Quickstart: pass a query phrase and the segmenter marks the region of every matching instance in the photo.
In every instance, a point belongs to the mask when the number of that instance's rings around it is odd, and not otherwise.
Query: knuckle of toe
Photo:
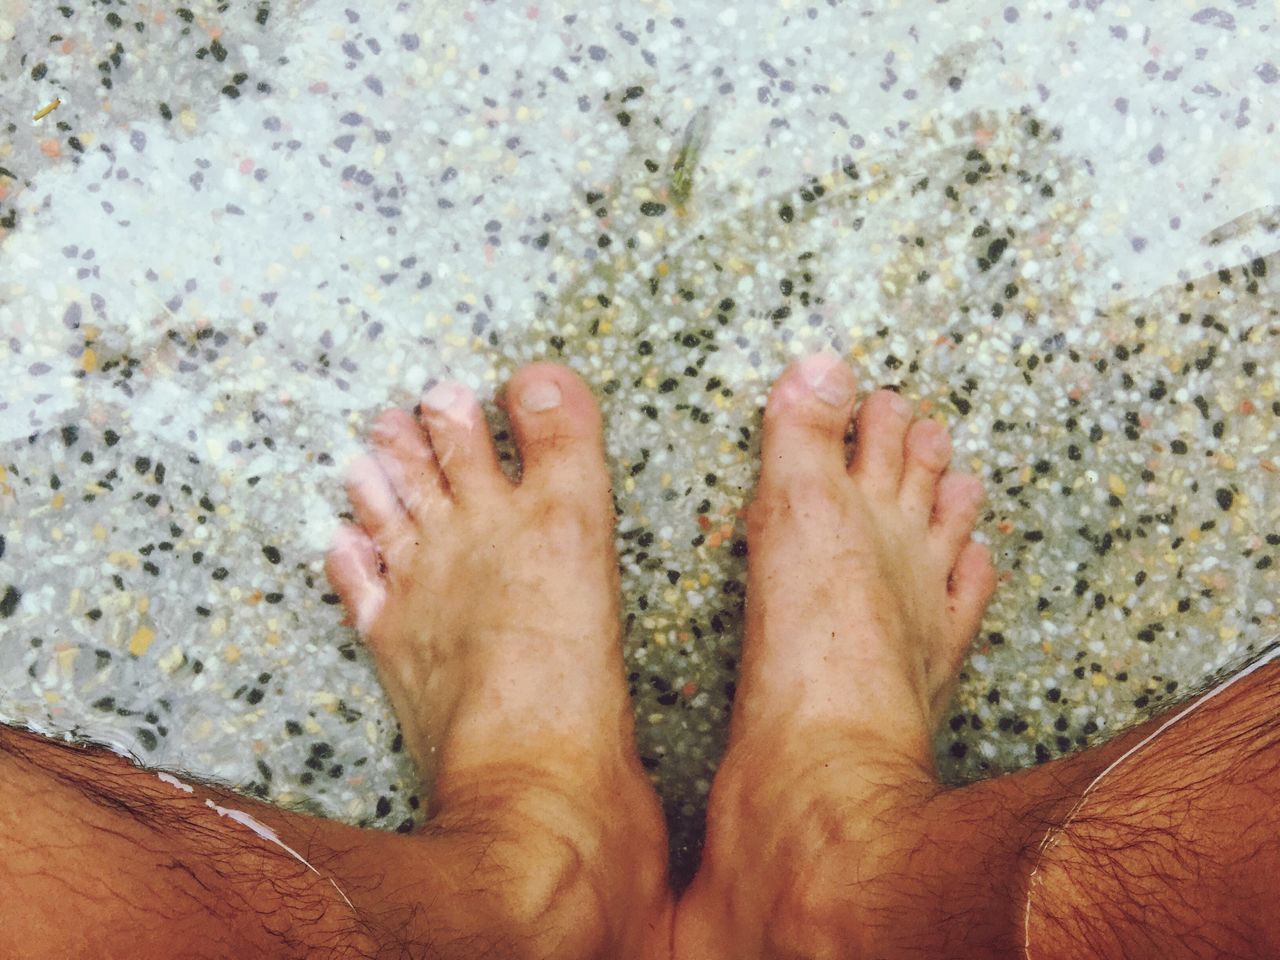
[[[787,478],[785,483],[765,487],[760,490],[752,507],[752,516],[758,514],[761,520],[797,512],[834,521],[841,515],[843,499],[835,481],[823,471],[804,471]]]
[[[607,526],[602,522],[597,497],[577,496],[561,496],[545,495],[540,497],[534,508],[540,529],[547,531],[548,540],[552,545],[569,549],[585,548],[596,543]]]

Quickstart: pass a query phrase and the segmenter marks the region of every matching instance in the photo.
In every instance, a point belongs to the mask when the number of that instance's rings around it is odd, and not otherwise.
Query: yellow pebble
[[[81,367],[83,371],[91,373],[96,371],[97,367],[97,356],[95,351],[91,348],[86,348],[81,357]]]
[[[65,495],[60,492],[55,495],[51,502],[51,506],[55,509],[61,509],[65,502]]]
[[[100,524],[93,527],[92,532],[94,539],[101,541],[106,539],[107,531],[105,527]]]
[[[143,656],[155,638],[154,631],[146,627],[139,627],[134,633],[131,638],[128,647],[130,653],[135,656]]]
[[[1102,687],[1108,684],[1108,679],[1101,673],[1093,673],[1091,680],[1092,684],[1096,687]]]
[[[241,655],[240,649],[234,644],[230,644],[225,649],[223,653],[223,658],[229,663],[234,663],[238,661]]]
[[[1108,487],[1111,493],[1118,497],[1127,494],[1127,486],[1119,476],[1113,473],[1108,476]]]

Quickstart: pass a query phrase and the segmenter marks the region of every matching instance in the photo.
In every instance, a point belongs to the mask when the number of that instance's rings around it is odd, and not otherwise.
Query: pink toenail
[[[909,400],[899,394],[891,392],[889,403],[891,410],[900,417],[906,417],[912,415],[912,406]]]
[[[561,390],[554,382],[546,380],[534,382],[525,388],[521,394],[520,401],[522,408],[529,412],[543,412],[559,406],[561,402]]]
[[[807,382],[819,398],[830,405],[839,407],[847,403],[852,396],[853,391],[848,378],[838,369],[841,365],[837,359],[827,354],[815,354],[804,359],[801,363],[801,372]]]
[[[949,436],[945,430],[939,430],[929,442],[931,447],[939,458],[943,458],[949,455],[952,449],[952,445]]]
[[[435,386],[422,397],[422,404],[435,412],[444,412],[451,408],[460,397],[462,393],[455,384],[444,382]]]

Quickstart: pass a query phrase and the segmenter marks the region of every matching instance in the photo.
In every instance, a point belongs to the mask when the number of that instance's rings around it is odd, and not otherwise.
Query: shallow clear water
[[[50,731],[114,741],[147,763],[222,778],[257,796],[362,824],[407,828],[422,805],[370,662],[340,615],[321,570],[323,549],[346,504],[341,478],[372,417],[443,375],[464,378],[488,401],[513,369],[536,357],[568,362],[595,388],[606,417],[639,748],[672,816],[677,862],[689,863],[731,705],[746,561],[741,509],[757,476],[759,412],[770,383],[793,356],[826,345],[852,363],[867,390],[893,383],[953,430],[957,467],[983,477],[990,499],[977,536],[992,545],[1002,578],[937,747],[944,776],[958,782],[1040,762],[1097,741],[1246,660],[1276,633],[1279,185],[1274,144],[1280,106],[1276,11],[1263,5],[923,3],[748,6],[623,4],[581,12],[543,4],[409,5],[373,12],[328,2],[121,8],[0,1],[0,533],[0,715]],[[510,471],[519,470],[500,412],[486,405]]]

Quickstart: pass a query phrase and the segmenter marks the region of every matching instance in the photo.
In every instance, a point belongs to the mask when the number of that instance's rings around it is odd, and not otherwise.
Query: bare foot
[[[847,367],[826,354],[792,364],[773,387],[765,412],[760,481],[747,515],[749,551],[746,631],[730,743],[711,795],[703,866],[677,911],[678,956],[847,956],[876,944],[870,926],[863,942],[848,942],[847,923],[874,909],[876,878],[890,870],[904,872],[896,826],[938,792],[930,739],[951,696],[956,674],[997,583],[988,550],[969,540],[983,494],[979,479],[946,471],[951,447],[945,429],[930,420],[912,421],[912,406],[892,391],[878,390],[863,401],[857,417],[855,453],[847,467],[842,441],[854,404],[855,377]],[[805,373],[826,376],[815,391]]]
[[[463,384],[442,383],[423,398],[420,423],[403,410],[387,410],[375,422],[373,455],[353,463],[347,487],[360,525],[341,528],[325,568],[373,655],[431,800],[433,830],[482,822],[510,846],[503,856],[477,846],[477,859],[503,863],[495,884],[509,885],[540,943],[555,940],[557,917],[580,928],[556,947],[585,955],[641,955],[650,930],[668,921],[665,827],[657,800],[637,760],[621,655],[618,566],[612,538],[614,516],[603,452],[600,412],[586,385],[569,368],[540,362],[518,370],[499,402],[509,412],[523,464],[522,482],[514,484],[502,473],[484,417],[472,393]],[[664,951],[670,931],[655,934]]]

